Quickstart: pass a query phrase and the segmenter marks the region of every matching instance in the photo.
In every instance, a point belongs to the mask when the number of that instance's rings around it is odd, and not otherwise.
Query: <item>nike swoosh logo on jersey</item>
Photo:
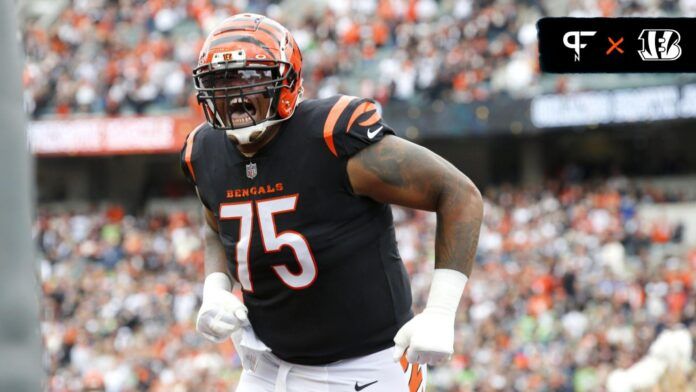
[[[355,387],[355,391],[360,391],[378,382],[378,380],[376,380],[367,384],[360,386],[358,384],[356,380]]]
[[[382,130],[383,126],[378,127],[375,131],[370,131],[368,128],[367,135],[368,139],[372,139]]]

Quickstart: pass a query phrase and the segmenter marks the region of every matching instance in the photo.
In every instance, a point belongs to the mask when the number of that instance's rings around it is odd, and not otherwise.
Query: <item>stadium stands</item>
[[[502,390],[539,391],[545,390],[592,391],[607,385],[610,372],[638,363],[661,331],[685,326],[693,337],[696,333],[695,282],[696,274],[696,250],[683,244],[680,224],[669,224],[658,218],[642,219],[642,207],[659,207],[683,201],[683,197],[616,178],[594,184],[548,184],[535,190],[500,186],[486,192],[486,212],[475,270],[457,319],[456,355],[448,365],[430,371],[429,384],[434,391]],[[126,215],[119,206],[71,211],[40,210],[34,233],[40,253],[44,293],[43,329],[51,391],[94,390],[227,391],[239,378],[239,361],[230,342],[215,346],[196,334],[193,321],[200,302],[203,261],[199,232],[200,222],[197,210],[182,209],[136,216]],[[395,214],[400,251],[411,277],[416,311],[424,307],[433,262],[434,214],[397,208]],[[672,391],[696,383],[696,373],[692,369],[667,378]]]
[[[440,99],[457,102],[483,101],[495,94],[526,96],[544,91],[560,91],[673,81],[674,75],[651,79],[608,76],[541,78],[536,62],[536,19],[549,15],[591,16],[670,15],[695,13],[692,1],[559,1],[453,0],[437,2],[433,0],[364,0],[352,2],[318,1],[308,5],[298,1],[271,2],[263,1],[173,0],[169,1],[85,1],[60,9],[49,15],[29,15],[23,29],[26,65],[23,77],[28,111],[36,117],[86,113],[147,113],[186,109],[192,103],[190,72],[207,31],[220,19],[241,10],[265,13],[290,27],[303,51],[306,65],[306,96],[329,96],[338,92],[375,98],[383,103],[393,100],[414,100],[429,101]]]
[[[690,132],[696,77],[686,75],[540,75],[537,60],[535,23],[540,16],[696,16],[696,0],[36,0],[44,5],[26,8],[21,33],[25,55],[25,107],[35,121],[28,132],[38,161],[39,199],[50,203],[39,205],[34,231],[43,282],[42,329],[49,391],[102,390],[227,391],[237,383],[241,365],[230,341],[216,346],[195,333],[194,321],[200,303],[204,268],[200,231],[201,220],[196,200],[142,200],[149,196],[180,195],[183,184],[174,156],[197,119],[190,75],[206,32],[223,18],[241,10],[267,14],[289,27],[302,48],[305,62],[305,96],[323,97],[339,93],[373,97],[402,118],[392,124],[411,140],[441,137],[451,157],[456,149],[462,159],[454,163],[490,183],[519,178],[509,174],[531,161],[537,181],[553,172],[569,182],[551,181],[530,187],[496,185],[485,192],[486,208],[476,266],[459,311],[455,341],[457,354],[449,364],[429,371],[429,391],[621,391],[628,381],[659,384],[651,390],[680,391],[696,383],[693,351],[686,350],[683,328],[696,337],[696,249],[694,247],[695,179],[665,176],[693,172]],[[400,252],[411,277],[416,312],[425,305],[435,249],[433,213],[394,208]],[[567,105],[583,90],[615,89],[598,95],[613,96],[636,86],[654,87],[675,92],[678,104],[642,100],[622,117],[609,112],[601,119],[588,112],[588,105]],[[129,209],[140,203],[160,203],[160,208],[131,216],[122,205],[84,206],[82,199],[126,200]],[[617,176],[600,182],[572,182],[591,174],[638,167],[631,175],[662,175],[636,181]],[[685,368],[657,363],[670,354],[692,357]],[[602,166],[602,171],[559,174],[559,167]],[[511,140],[533,142],[534,148],[513,149]],[[670,118],[661,106],[680,107]],[[545,130],[575,125],[574,132]],[[652,87],[631,92],[654,96]],[[551,143],[550,138],[569,134],[574,137]]]

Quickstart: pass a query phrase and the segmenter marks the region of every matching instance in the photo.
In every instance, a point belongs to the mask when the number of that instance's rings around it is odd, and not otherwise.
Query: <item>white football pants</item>
[[[252,349],[247,345],[240,345],[239,338],[233,340],[243,363],[244,369],[236,392],[406,392],[426,392],[427,366],[407,363],[405,358],[396,363],[392,359],[393,347],[365,356],[338,361],[327,365],[313,366],[293,364],[280,359],[267,350],[258,351]],[[256,346],[253,342],[250,346]],[[265,346],[259,341],[260,345]]]

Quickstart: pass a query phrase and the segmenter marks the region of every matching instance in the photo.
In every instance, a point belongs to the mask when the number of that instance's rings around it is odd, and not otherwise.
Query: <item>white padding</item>
[[[456,314],[459,303],[468,279],[466,275],[458,271],[450,269],[435,269],[433,275],[428,299],[426,309],[445,312],[448,314]]]

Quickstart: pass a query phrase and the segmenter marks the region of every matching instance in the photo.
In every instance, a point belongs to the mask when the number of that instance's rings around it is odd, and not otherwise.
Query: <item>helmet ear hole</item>
[[[281,118],[287,118],[291,116],[297,103],[299,95],[302,90],[302,80],[299,74],[293,69],[287,79],[286,84],[281,90],[279,96],[279,100],[277,112]]]
[[[279,100],[277,110],[278,115],[282,118],[286,118],[290,116],[293,111],[294,107],[294,102],[292,102],[292,95],[287,88],[283,88],[279,96]]]

